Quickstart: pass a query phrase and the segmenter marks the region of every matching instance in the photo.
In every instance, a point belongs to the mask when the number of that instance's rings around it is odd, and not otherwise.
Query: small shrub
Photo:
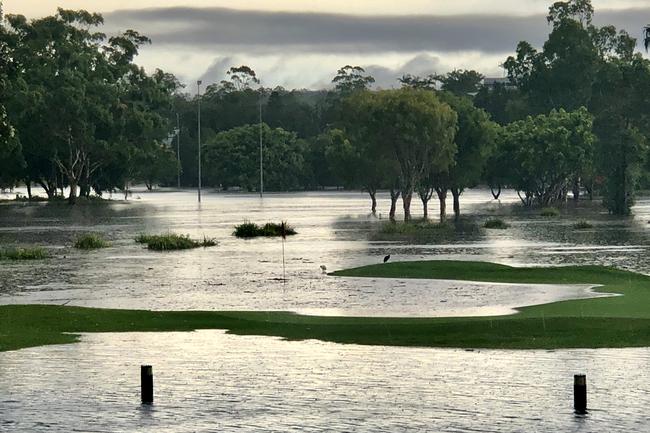
[[[215,246],[219,243],[215,239],[204,237],[202,241],[192,239],[187,235],[180,235],[172,233],[161,235],[150,235],[142,234],[136,237],[135,241],[142,244],[146,244],[148,249],[158,251],[166,251],[191,249],[201,247],[210,247]]]
[[[153,241],[156,236],[155,235],[139,234],[135,239],[136,242],[142,244],[147,244],[152,241]]]
[[[283,235],[283,223],[267,223],[262,226],[246,220],[244,223],[236,226],[233,235],[239,238],[270,237],[278,237]],[[296,235],[297,233],[294,228],[284,223],[284,235],[287,236]]]
[[[24,248],[15,248],[4,250],[5,251],[0,250],[0,259],[13,260],[38,260],[47,258],[47,254],[43,248],[39,247],[28,247]]]
[[[573,228],[577,230],[581,230],[593,228],[593,225],[587,221],[585,220],[580,220],[573,225]]]
[[[109,247],[110,245],[101,235],[92,233],[88,233],[90,234],[85,234],[77,238],[74,244],[74,248],[85,250],[99,249]]]
[[[540,215],[544,217],[557,217],[560,215],[560,211],[556,208],[552,207],[546,207],[541,210]]]
[[[215,238],[209,238],[205,236],[204,235],[203,241],[200,242],[200,246],[205,247],[211,247],[219,245]]]
[[[266,223],[261,229],[263,236],[267,236],[271,237],[276,236],[282,236],[284,231],[284,236],[289,236],[297,234],[294,228],[285,223],[270,223]]]
[[[247,221],[243,223],[235,226],[234,236],[241,238],[250,238],[259,236],[259,227],[257,224]]]
[[[491,229],[506,229],[510,226],[503,220],[498,218],[491,218],[493,219],[488,219],[484,224],[484,228]]]

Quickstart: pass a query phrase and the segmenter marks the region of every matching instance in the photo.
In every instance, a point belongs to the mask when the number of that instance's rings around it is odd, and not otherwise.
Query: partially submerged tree
[[[33,181],[41,184],[51,198],[59,188],[70,187],[69,202],[74,203],[81,188],[81,195],[88,195],[92,189],[121,187],[128,179],[134,167],[129,167],[130,157],[113,164],[113,159],[134,154],[168,135],[169,126],[159,107],[170,103],[174,88],[169,86],[169,76],[158,72],[151,78],[132,62],[141,45],[148,42],[147,38],[132,30],[109,38],[96,30],[103,22],[102,15],[59,9],[56,15],[30,21],[19,15],[7,16],[8,29],[2,32],[2,46],[9,47],[13,73],[11,90],[6,93],[10,116],[24,149],[26,164],[24,179],[28,187]],[[107,173],[109,167],[122,173]]]
[[[238,127],[217,134],[211,139],[207,140],[205,147],[205,156],[206,178],[209,184],[225,188],[240,187],[249,191],[255,191],[259,184],[259,124]],[[277,128],[272,129],[263,123],[262,128],[264,147],[265,173],[264,171],[265,189],[280,191],[295,190],[301,188],[304,169],[303,148],[304,142],[298,139],[294,133]]]
[[[552,26],[552,31],[541,52],[536,51],[529,43],[521,42],[517,49],[517,55],[509,58],[505,63],[511,81],[518,86],[525,97],[531,113],[546,113],[552,109],[563,109],[572,111],[584,106],[593,114],[595,127],[599,143],[596,164],[577,174],[572,188],[578,197],[581,183],[591,191],[594,177],[605,177],[605,206],[614,214],[628,214],[637,184],[638,170],[645,155],[644,144],[648,137],[646,110],[640,108],[650,103],[650,91],[646,83],[650,64],[638,53],[633,53],[637,42],[624,31],[618,31],[612,26],[598,27],[592,24],[593,10],[590,0],[568,0],[554,3],[549,12],[548,21]],[[621,153],[622,146],[627,149]]]
[[[443,102],[432,92],[424,90],[404,88],[399,90],[381,91],[374,94],[371,108],[372,130],[379,144],[392,150],[400,167],[401,190],[405,221],[411,220],[410,207],[413,193],[427,174],[432,164],[441,170],[453,163],[453,156],[456,150],[454,140],[457,124],[457,115],[449,105]]]
[[[441,191],[448,186],[453,198],[453,209],[456,221],[460,216],[460,196],[466,188],[476,187],[481,179],[485,165],[494,148],[496,137],[497,125],[491,121],[488,114],[483,110],[475,107],[470,99],[453,95],[449,93],[443,92],[439,96],[442,100],[451,106],[458,115],[458,126],[454,141],[458,150],[454,156],[454,163],[450,165],[448,170],[440,175],[443,179],[437,187],[439,191],[439,197],[442,201],[447,193]]]
[[[595,137],[592,132],[593,118],[584,107],[576,111],[570,112],[553,110],[549,115],[541,115],[513,123],[503,128],[499,135],[500,152],[513,161],[508,166],[508,183],[517,190],[523,203],[528,206],[534,203],[545,206],[564,199],[576,175],[592,159]]]
[[[343,130],[334,133],[333,139],[327,151],[327,158],[332,167],[338,172],[338,177],[344,180],[348,187],[355,185],[364,189],[369,194],[371,201],[371,213],[376,214],[377,206],[376,195],[379,188],[389,185],[390,181],[396,177],[397,165],[390,148],[385,142],[378,140],[375,130],[373,104],[375,95],[365,91],[358,91],[341,101],[341,110],[347,114],[339,123]],[[394,218],[393,211],[390,218]]]

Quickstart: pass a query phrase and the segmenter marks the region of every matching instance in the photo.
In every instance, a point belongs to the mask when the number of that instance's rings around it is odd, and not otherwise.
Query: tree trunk
[[[391,206],[389,214],[389,217],[391,221],[395,221],[396,206],[397,200],[398,200],[400,195],[400,191],[398,190],[392,189],[390,190],[391,202]]]
[[[577,202],[579,200],[580,194],[580,181],[579,179],[575,179],[572,187],[573,200]]]
[[[70,190],[68,201],[71,205],[75,203],[77,198],[77,189],[79,184],[83,179],[84,171],[87,161],[87,156],[83,150],[84,149],[73,149],[72,142],[72,135],[70,134],[68,138],[69,153],[67,165],[57,158],[55,158],[55,162],[58,166],[63,176],[63,174],[67,177]],[[70,127],[68,131],[72,131]]]
[[[459,198],[463,191],[457,188],[452,188],[451,191],[453,198],[453,208],[455,221],[458,221],[460,217],[460,207]]]
[[[45,181],[41,179],[42,180],[37,180],[36,184],[40,185],[47,195],[49,200],[53,199],[57,194],[57,187],[56,183],[52,184],[48,183]]]
[[[367,190],[371,199],[371,209],[372,215],[376,215],[377,202],[376,199],[376,189],[368,187]]]
[[[594,189],[593,183],[593,179],[592,179],[585,184],[585,189],[587,190],[588,196],[590,201],[593,201],[593,187]]]
[[[426,221],[428,218],[428,204],[433,194],[433,188],[431,187],[421,187],[419,188],[418,189],[418,194],[422,202],[423,206],[423,216]]]
[[[69,184],[70,191],[68,199],[68,203],[72,205],[76,203],[77,195],[77,183],[76,179],[70,178],[69,180],[70,186]]]
[[[85,197],[85,198],[89,197],[90,193],[90,187],[86,181],[82,181],[80,186],[79,189],[80,190],[79,195],[81,197]]]
[[[517,193],[524,206],[529,207],[531,207],[533,202],[533,197],[532,193],[528,192],[525,192],[525,194],[522,198],[521,191],[517,190]]]
[[[406,221],[410,221],[411,219],[411,215],[410,208],[412,199],[413,191],[411,190],[407,190],[409,191],[405,191],[402,195],[404,214],[404,220]]]
[[[445,223],[446,221],[446,205],[447,189],[445,188],[436,188],[436,192],[439,199],[440,207],[440,223]]]
[[[31,180],[27,180],[26,182],[26,186],[28,195],[28,199],[30,200],[32,199],[32,195]]]
[[[498,185],[497,188],[496,193],[494,187],[491,187],[491,192],[493,196],[494,199],[497,200],[499,199],[501,192],[501,185]]]

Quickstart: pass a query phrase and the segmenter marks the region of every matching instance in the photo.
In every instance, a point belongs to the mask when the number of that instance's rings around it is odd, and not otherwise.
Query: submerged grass
[[[148,249],[158,251],[182,250],[203,247],[210,247],[215,246],[219,243],[215,239],[204,237],[203,240],[197,240],[193,239],[188,235],[182,235],[171,233],[158,235],[150,235],[144,234],[138,235],[135,239],[136,243],[146,244]]]
[[[370,239],[376,241],[397,241],[401,240],[408,241],[417,240],[417,241],[440,242],[456,238],[458,236],[475,236],[481,233],[481,227],[473,221],[468,219],[461,219],[457,221],[449,221],[441,223],[425,219],[406,221],[393,221],[384,223],[371,233]]]
[[[283,231],[285,236],[297,235],[297,233],[294,228],[284,223],[268,223],[261,225],[247,221],[245,222],[236,226],[233,235],[239,238],[270,237],[278,237],[283,236]]]
[[[75,240],[74,247],[78,249],[86,250],[99,249],[109,247],[110,243],[105,240],[101,235],[93,233],[89,233],[80,236]]]
[[[39,260],[47,258],[47,253],[43,248],[39,247],[19,247],[15,248],[0,250],[0,260],[11,260],[15,261],[28,260]]]
[[[501,229],[501,230],[509,228],[509,225],[503,220],[499,218],[491,218],[493,219],[489,219],[484,223],[483,227],[489,229]]]
[[[546,207],[542,209],[541,208],[540,214],[541,216],[546,217],[556,217],[560,216],[560,210],[554,207]]]
[[[198,329],[224,329],[233,334],[275,336],[293,340],[316,339],[329,342],[374,345],[474,348],[527,349],[644,347],[650,345],[650,276],[599,266],[577,266],[542,268],[516,268],[492,263],[455,261],[425,261],[421,262],[397,262],[339,271],[335,275],[361,277],[428,278],[517,283],[537,283],[601,285],[597,291],[608,293],[619,293],[623,296],[556,302],[550,304],[520,308],[518,314],[488,317],[428,318],[390,318],[305,316],[283,312],[211,312],[193,311],[173,312],[99,309],[45,305],[0,305],[0,351],[50,344],[71,343],[77,341],[79,332],[186,331]]]
[[[585,220],[581,220],[573,224],[573,228],[577,230],[591,229],[593,226],[592,224]]]
[[[449,233],[454,231],[454,226],[449,223],[438,223],[425,220],[416,220],[408,222],[400,221],[389,222],[382,225],[379,230],[379,234],[390,235],[409,235],[426,234],[443,232],[447,232]]]

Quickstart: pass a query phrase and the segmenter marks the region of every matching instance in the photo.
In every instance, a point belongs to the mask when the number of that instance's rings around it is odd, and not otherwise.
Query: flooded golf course
[[[595,296],[590,286],[502,284],[448,281],[360,279],[329,276],[323,272],[380,262],[389,253],[392,261],[442,259],[486,261],[521,266],[577,264],[603,264],[650,274],[650,197],[640,197],[630,218],[611,217],[596,203],[567,204],[559,218],[539,217],[539,210],[522,210],[515,194],[506,190],[499,201],[492,200],[489,190],[468,190],[460,200],[470,228],[440,239],[400,239],[377,235],[388,214],[388,194],[379,197],[380,218],[370,217],[368,195],[356,191],[257,195],[207,193],[199,206],[194,191],[135,192],[130,200],[74,206],[0,202],[0,245],[42,245],[50,258],[35,262],[0,262],[0,303],[42,303],[114,308],[173,310],[284,310],[307,314],[423,317],[513,314],[518,306]],[[354,346],[313,341],[289,342],[271,337],[241,337],[216,330],[185,333],[84,334],[78,344],[39,347],[0,353],[0,431],[363,431],[367,432],[428,431],[650,431],[645,409],[650,402],[650,349],[526,351],[466,350]],[[170,232],[217,238],[218,247],[173,252],[152,252],[133,241],[138,234]],[[247,220],[260,222],[287,220],[299,233],[285,242],[285,281],[283,277],[282,242],[278,238],[243,240],[232,237],[234,225]],[[139,365],[154,364],[157,403],[151,408],[139,406]],[[572,413],[573,373],[588,374],[590,414],[578,417]],[[90,232],[100,233],[112,243],[109,248],[87,252],[71,248],[76,236]],[[505,230],[486,230],[480,225],[497,215],[511,226]],[[594,228],[576,231],[573,225],[585,218]],[[431,202],[430,214],[437,214],[437,203]]]

